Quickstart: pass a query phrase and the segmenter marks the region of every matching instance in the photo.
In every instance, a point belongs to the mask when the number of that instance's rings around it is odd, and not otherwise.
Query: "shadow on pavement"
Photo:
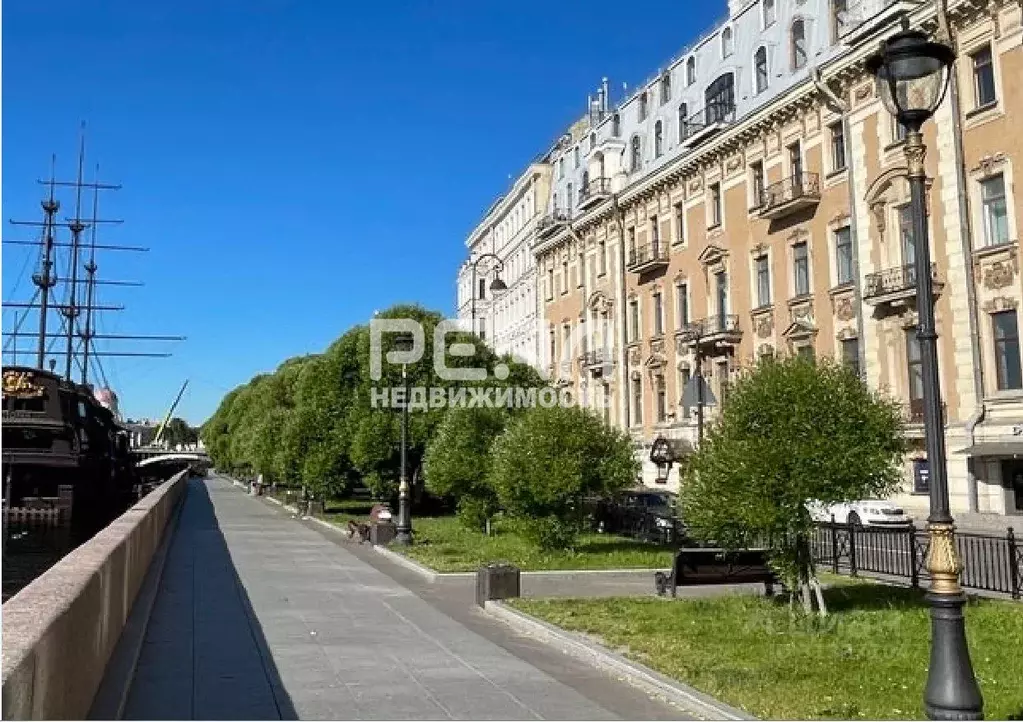
[[[253,607],[236,571],[204,480],[190,479],[174,538],[171,542],[166,563],[125,708],[124,719],[204,719],[293,720],[299,717],[283,684]]]

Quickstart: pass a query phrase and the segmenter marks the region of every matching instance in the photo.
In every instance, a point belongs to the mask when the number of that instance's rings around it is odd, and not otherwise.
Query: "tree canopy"
[[[811,586],[823,608],[807,542],[813,526],[807,503],[818,501],[824,504],[887,496],[899,486],[905,445],[900,406],[879,392],[872,391],[848,368],[827,359],[816,361],[795,357],[779,360],[764,358],[741,377],[731,391],[719,422],[710,429],[697,453],[690,459],[680,491],[686,525],[692,535],[734,549],[761,543],[769,544],[772,560],[790,587],[802,596],[804,606],[811,609]]]

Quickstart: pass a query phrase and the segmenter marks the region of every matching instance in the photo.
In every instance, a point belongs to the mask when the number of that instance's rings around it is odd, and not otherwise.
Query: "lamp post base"
[[[983,720],[983,703],[981,693],[973,672],[966,639],[963,613],[966,597],[961,592],[957,594],[942,594],[930,593],[925,597],[931,606],[931,620],[932,634],[930,662],[924,696],[925,714],[930,720]]]
[[[397,545],[408,546],[412,544],[412,534],[411,529],[399,527],[394,540]]]

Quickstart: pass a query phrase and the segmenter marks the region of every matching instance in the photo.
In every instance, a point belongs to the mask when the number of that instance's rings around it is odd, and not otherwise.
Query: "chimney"
[[[609,100],[608,79],[606,76],[602,78],[602,91],[601,95],[602,101],[602,111],[606,113],[609,108]]]

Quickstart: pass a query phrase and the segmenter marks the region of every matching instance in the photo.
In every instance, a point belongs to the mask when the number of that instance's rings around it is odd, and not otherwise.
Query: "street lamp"
[[[410,498],[407,468],[407,456],[410,389],[406,363],[402,363],[403,398],[402,407],[400,460],[399,495],[399,507],[395,541],[401,545],[410,545],[412,541],[411,503]],[[396,351],[406,353],[412,350],[414,343],[412,333],[402,333],[395,336],[394,345]]]
[[[929,550],[926,564],[932,580],[927,598],[931,606],[932,639],[928,677],[924,693],[925,712],[930,719],[969,720],[983,719],[983,700],[973,670],[966,641],[963,609],[966,599],[958,580],[962,567],[954,540],[954,521],[949,510],[944,434],[942,421],[929,241],[926,221],[924,156],[926,152],[920,127],[937,110],[946,92],[956,55],[947,45],[929,40],[924,32],[906,29],[882,43],[879,52],[866,60],[866,69],[876,77],[877,90],[885,107],[906,129],[905,153],[911,201],[919,324],[917,335],[921,351],[925,434],[930,479]]]
[[[504,263],[496,254],[490,253],[484,253],[477,258],[472,264],[471,297],[471,313],[472,333],[477,334],[476,322],[477,275],[477,270],[481,262],[485,260],[493,260],[495,267],[495,277],[489,286],[490,290],[493,294],[497,294],[507,290],[507,286],[501,278],[499,274],[504,270]]]

